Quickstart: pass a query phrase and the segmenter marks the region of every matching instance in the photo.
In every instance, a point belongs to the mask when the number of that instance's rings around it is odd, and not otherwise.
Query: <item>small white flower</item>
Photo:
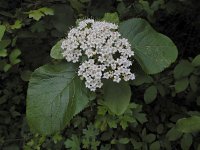
[[[63,50],[63,55],[65,59],[69,62],[74,62],[72,63],[80,62],[82,56],[84,56],[84,60],[79,67],[78,74],[81,79],[85,79],[85,83],[86,87],[90,89],[91,91],[95,91],[97,88],[101,88],[103,84],[101,79],[111,79],[115,82],[119,83],[122,79],[126,81],[135,79],[135,75],[130,71],[130,67],[132,64],[131,57],[134,56],[134,52],[131,50],[131,46],[127,39],[121,37],[121,35],[118,31],[118,25],[110,23],[103,21],[95,21],[92,19],[85,19],[87,20],[80,21],[77,27],[73,28],[69,31],[68,36],[63,41],[61,47]]]

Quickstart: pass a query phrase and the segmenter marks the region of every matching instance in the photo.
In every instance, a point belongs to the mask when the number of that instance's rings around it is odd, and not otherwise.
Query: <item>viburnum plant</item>
[[[103,104],[115,115],[122,115],[127,109],[130,103],[132,94],[130,87],[130,81],[140,76],[137,72],[141,72],[141,70],[148,74],[154,74],[162,71],[177,59],[177,49],[173,42],[166,36],[157,32],[143,19],[138,18],[134,18],[120,23],[119,25],[114,23],[103,21],[97,21],[93,19],[86,19],[78,22],[77,25],[68,32],[67,37],[59,41],[52,49],[50,54],[52,58],[58,60],[39,68],[34,71],[31,77],[27,94],[27,118],[29,125],[33,131],[46,135],[50,135],[63,129],[70,121],[73,117],[88,106],[93,101],[91,100],[101,99]]]

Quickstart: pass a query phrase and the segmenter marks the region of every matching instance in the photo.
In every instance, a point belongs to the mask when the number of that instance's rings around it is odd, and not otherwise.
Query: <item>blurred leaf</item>
[[[164,128],[163,124],[159,124],[157,127],[157,132],[158,134],[162,134],[164,129]]]
[[[62,135],[61,135],[58,133],[56,133],[56,134],[52,136],[52,138],[55,144],[59,142],[63,139]]]
[[[146,74],[136,74],[136,78],[135,79],[131,81],[131,85],[132,84],[136,86],[143,85],[141,84],[148,83],[152,83],[153,81],[152,77]]]
[[[57,42],[52,48],[50,54],[51,57],[55,59],[63,59],[62,51],[63,51],[61,47],[62,41],[64,40],[61,40]]]
[[[136,150],[141,148],[143,144],[142,142],[138,142],[134,139],[131,139],[131,142],[134,148],[134,150],[136,149]]]
[[[1,49],[0,52],[0,57],[6,57],[7,55],[7,50],[5,49]]]
[[[172,128],[167,132],[166,136],[169,141],[175,141],[179,139],[182,135],[183,134],[174,127]]]
[[[191,63],[187,60],[181,60],[177,66],[175,67],[174,71],[174,75],[175,79],[180,79],[184,77],[186,77],[192,73],[194,68]]]
[[[11,24],[11,29],[20,29],[22,26],[22,22],[20,20],[16,20],[14,24],[12,26]]]
[[[78,1],[80,0],[69,0],[72,7],[79,13],[83,13],[83,9],[86,7],[80,2]]]
[[[87,127],[87,129],[83,129],[83,132],[84,136],[82,138],[83,148],[92,149],[96,150],[97,148],[100,144],[100,142],[98,141],[96,141],[96,139],[99,133],[99,130],[95,128],[95,127],[94,125],[90,123]]]
[[[17,58],[21,55],[21,51],[18,49],[14,49],[9,56],[9,59],[12,65],[14,65],[20,62],[21,60]]]
[[[175,82],[175,89],[176,93],[179,93],[187,89],[187,88],[189,84],[188,78],[182,78],[184,79],[180,79]]]
[[[130,140],[128,139],[130,138],[121,138],[117,141],[121,144],[128,144]]]
[[[129,85],[125,82],[121,81],[120,83],[116,83],[110,80],[106,80],[104,83],[103,88],[103,97],[105,104],[114,114],[118,115],[122,115],[128,107],[128,106],[130,102],[131,94],[131,90]]]
[[[117,12],[113,13],[105,13],[103,18],[101,19],[107,22],[109,22],[117,24],[119,23],[119,18]]]
[[[154,134],[149,134],[147,135],[146,135],[144,139],[146,141],[144,142],[151,143],[154,141],[155,141],[156,137]]]
[[[7,28],[3,25],[0,25],[0,41],[1,41],[3,36],[6,29]]]
[[[0,49],[5,49],[11,42],[11,40],[9,39],[5,39],[7,40],[1,40],[0,43]]]
[[[177,130],[178,130],[184,133],[189,133],[196,132],[200,131],[200,116],[191,116],[193,117],[179,119],[176,124],[176,126]]]
[[[32,71],[28,70],[24,70],[26,71],[22,71],[20,75],[21,75],[21,79],[24,81],[29,81],[30,77],[31,77]]]
[[[4,72],[6,72],[13,66],[10,64],[5,64],[5,66],[3,68]]]
[[[134,117],[142,124],[148,121],[146,117],[146,114],[140,113],[134,113]]]
[[[72,8],[71,7],[67,5],[57,4],[58,5],[53,6],[54,12],[54,16],[51,17],[51,21],[55,28],[64,35],[64,33],[66,33],[69,28],[70,27],[75,24],[74,12]]]
[[[32,10],[28,12],[29,16],[29,18],[33,18],[34,20],[39,21],[43,16],[48,15],[53,15],[54,13],[53,9],[45,7],[35,10]]]
[[[29,14],[29,18],[33,18],[34,20],[38,21],[44,16],[45,16],[41,11],[37,10],[30,10],[32,11],[28,12]]]
[[[126,7],[123,1],[122,1],[118,4],[117,9],[117,10],[120,15],[120,16],[128,12],[129,10],[130,9]]]
[[[80,150],[81,149],[80,146],[81,143],[79,138],[77,137],[78,136],[73,134],[71,138],[72,139],[67,139],[64,144],[65,146],[65,148],[69,148],[71,150]]]
[[[46,15],[54,15],[54,13],[53,9],[45,7],[41,8],[38,10],[42,12]]]
[[[196,67],[199,66],[200,66],[200,54],[198,55],[193,59],[192,64],[192,65]]]
[[[153,142],[150,146],[150,150],[160,150],[160,142],[158,141]]]
[[[157,86],[156,84],[156,87],[161,96],[164,97],[166,94],[165,88],[162,84],[158,84]]]
[[[150,104],[151,103],[156,99],[157,95],[157,88],[153,85],[149,87],[145,90],[144,96],[144,100],[146,104]]]
[[[184,134],[182,139],[181,140],[181,146],[182,150],[190,150],[190,148],[192,144],[193,139],[191,134]]]
[[[154,12],[153,9],[151,9],[149,2],[146,0],[139,0],[139,5],[140,3],[142,7],[146,12],[149,16],[153,16]]]
[[[31,26],[31,31],[34,32],[44,32],[45,31],[45,27],[44,20],[43,22],[42,20],[37,22]]]
[[[192,91],[196,92],[198,89],[198,81],[199,77],[194,75],[191,75],[189,80],[190,86],[192,90]]]
[[[151,10],[152,8],[155,12],[156,11],[160,8],[164,8],[162,7],[165,6],[165,1],[163,0],[157,0],[153,1],[153,2],[151,6]]]

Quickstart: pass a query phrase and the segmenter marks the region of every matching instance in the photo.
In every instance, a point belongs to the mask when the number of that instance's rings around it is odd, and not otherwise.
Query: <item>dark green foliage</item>
[[[39,0],[35,1],[27,0],[0,0],[0,99],[0,149],[5,150],[18,150],[22,149],[29,150],[56,150],[69,149],[73,150],[86,149],[114,150],[118,149],[123,150],[148,150],[170,149],[197,150],[200,148],[199,121],[200,111],[200,42],[199,44],[200,33],[199,2],[194,0],[187,1],[171,0],[133,0],[67,0]],[[26,92],[31,72],[40,66],[46,63],[59,63],[60,60],[52,60],[49,55],[52,47],[58,41],[65,36],[68,28],[76,24],[76,19],[91,17],[101,20],[103,18],[109,21],[118,23],[118,19],[114,18],[117,12],[120,22],[135,17],[141,17],[149,21],[154,29],[170,37],[175,43],[179,51],[179,56],[175,64],[166,70],[158,74],[152,75],[146,75],[136,64],[134,67],[137,79],[131,83],[132,98],[128,107],[123,114],[116,115],[97,96],[97,101],[88,104],[88,107],[78,115],[75,116],[62,132],[48,137],[37,134],[32,134],[29,129],[25,115],[26,109]],[[60,57],[55,51],[54,53],[55,58]],[[104,13],[115,13],[110,16]],[[41,128],[46,128],[45,123]],[[4,26],[6,27],[5,33]]]

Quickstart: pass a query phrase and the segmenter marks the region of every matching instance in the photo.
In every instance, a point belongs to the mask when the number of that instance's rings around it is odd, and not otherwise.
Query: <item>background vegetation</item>
[[[196,116],[200,116],[200,55],[200,27],[200,13],[199,15],[200,2],[193,0],[84,0],[0,0],[0,24],[6,25],[6,31],[0,43],[0,149],[7,150],[18,150],[22,149],[29,150],[54,150],[69,149],[73,150],[84,149],[99,149],[103,150],[118,149],[122,150],[135,149],[153,150],[166,149],[200,150],[200,137],[198,132],[193,132],[198,124],[189,124],[190,128],[184,134],[175,128],[178,120],[185,117]],[[50,137],[46,137],[36,134],[32,134],[27,125],[25,116],[26,96],[27,86],[31,72],[38,67],[46,63],[51,61],[49,54],[52,46],[58,41],[65,36],[69,28],[75,24],[76,19],[88,17],[99,19],[103,18],[106,13],[116,13],[117,13],[121,21],[134,17],[141,17],[146,19],[158,31],[168,36],[174,41],[178,48],[179,52],[179,57],[176,63],[163,72],[152,76],[138,72],[141,77],[132,82],[132,92],[134,96],[126,113],[118,117],[111,113],[99,100],[73,119],[71,124],[62,132]],[[193,117],[190,122],[197,119]]]

